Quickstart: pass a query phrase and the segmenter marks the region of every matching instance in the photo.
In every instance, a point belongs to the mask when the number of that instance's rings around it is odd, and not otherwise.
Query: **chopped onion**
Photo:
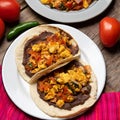
[[[76,0],[74,1],[78,4],[84,0]]]

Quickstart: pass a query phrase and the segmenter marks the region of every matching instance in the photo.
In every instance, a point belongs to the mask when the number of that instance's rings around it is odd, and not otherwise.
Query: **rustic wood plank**
[[[20,7],[22,11],[25,7],[27,7],[27,5],[25,1],[26,0],[16,0],[20,3]]]

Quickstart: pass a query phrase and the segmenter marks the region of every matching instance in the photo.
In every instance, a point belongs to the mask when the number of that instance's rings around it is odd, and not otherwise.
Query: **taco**
[[[33,83],[37,81],[37,79],[46,74],[68,63],[73,60],[78,58],[80,54],[80,50],[76,42],[72,36],[68,33],[61,29],[50,25],[42,25],[38,26],[29,30],[23,39],[18,45],[16,48],[15,53],[16,51],[15,57],[18,70],[22,77],[29,83]]]
[[[87,110],[95,103],[97,94],[97,81],[95,76],[90,66],[90,65],[83,64],[83,62],[76,60],[74,60],[72,61],[63,67],[60,68],[53,71],[47,75],[42,77],[35,83],[30,85],[30,93],[32,98],[35,103],[39,108],[41,110],[50,116],[54,117],[65,118],[70,118],[81,114]]]

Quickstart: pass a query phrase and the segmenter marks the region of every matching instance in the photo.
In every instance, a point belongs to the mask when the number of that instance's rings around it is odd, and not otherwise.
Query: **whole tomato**
[[[14,22],[18,20],[20,15],[20,4],[15,0],[0,0],[0,16],[4,21],[9,22],[9,23]]]
[[[5,25],[2,19],[0,17],[0,40],[3,36],[5,31]]]
[[[106,17],[102,19],[99,24],[99,31],[100,39],[102,43],[105,47],[113,47],[117,42],[120,37],[120,23],[117,19],[110,17]]]

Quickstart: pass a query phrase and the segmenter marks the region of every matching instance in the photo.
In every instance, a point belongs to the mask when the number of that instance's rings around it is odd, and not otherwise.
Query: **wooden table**
[[[120,42],[113,48],[112,49],[108,49],[104,47],[103,46],[100,41],[99,34],[99,22],[103,17],[108,16],[114,17],[118,19],[120,22],[120,1],[118,0],[113,0],[112,4],[111,4],[105,12],[98,16],[90,20],[83,22],[79,23],[69,24],[68,25],[72,26],[80,30],[91,38],[97,45],[101,51],[104,57],[106,65],[107,75],[106,80],[106,84],[103,92],[118,91],[120,91]],[[24,0],[18,0],[19,4],[20,2],[21,8],[20,18],[19,22],[31,21],[36,20],[34,21],[39,21],[41,24],[46,23],[57,23],[55,22],[47,19],[37,14],[26,4]],[[0,64],[2,64],[2,60],[7,49],[12,42],[8,42],[5,34],[5,36],[0,44]],[[4,33],[8,34],[7,33],[12,26],[13,28],[13,26],[6,24],[6,32]]]

